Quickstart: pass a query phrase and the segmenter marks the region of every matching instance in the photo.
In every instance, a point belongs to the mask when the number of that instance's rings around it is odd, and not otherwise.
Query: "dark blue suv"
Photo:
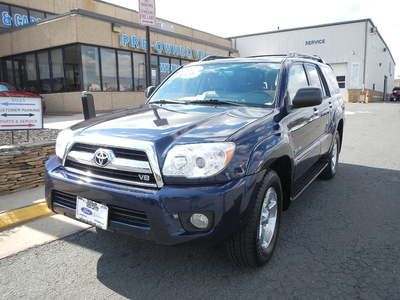
[[[335,176],[343,134],[344,103],[331,67],[317,57],[292,53],[286,56],[266,56],[246,58],[223,58],[209,57],[182,67],[169,76],[160,86],[147,88],[147,103],[139,107],[115,112],[85,121],[61,132],[56,141],[56,155],[46,162],[46,197],[48,205],[53,211],[94,225],[101,230],[127,233],[137,237],[169,245],[192,241],[203,243],[225,242],[228,254],[236,264],[243,266],[261,266],[269,260],[276,244],[282,212],[319,176],[328,179]]]

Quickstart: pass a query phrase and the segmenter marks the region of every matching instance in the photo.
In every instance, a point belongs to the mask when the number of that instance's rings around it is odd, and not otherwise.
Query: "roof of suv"
[[[225,63],[245,63],[264,62],[277,63],[281,63],[286,60],[301,61],[314,63],[321,64],[326,64],[320,57],[311,55],[299,54],[291,54],[287,55],[281,54],[283,55],[265,55],[246,57],[234,57],[212,56],[208,56],[199,61],[194,63],[206,64]]]

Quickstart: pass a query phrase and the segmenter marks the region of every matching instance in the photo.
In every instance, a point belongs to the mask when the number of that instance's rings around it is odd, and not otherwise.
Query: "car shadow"
[[[226,258],[223,247],[215,247],[207,248],[194,245],[186,245],[167,247],[121,235],[105,232],[98,234],[92,229],[64,239],[64,240],[101,253],[97,266],[97,279],[112,291],[124,297],[141,299],[154,297],[166,299],[173,298],[253,298],[324,297],[375,297],[390,296],[391,291],[384,282],[392,282],[400,257],[394,249],[400,247],[398,231],[400,227],[400,198],[400,171],[367,167],[341,163],[336,177],[331,181],[318,180],[297,200],[293,202],[290,208],[284,213],[277,247],[273,257],[266,267],[255,269],[240,269],[233,266]],[[370,264],[374,264],[373,273]]]

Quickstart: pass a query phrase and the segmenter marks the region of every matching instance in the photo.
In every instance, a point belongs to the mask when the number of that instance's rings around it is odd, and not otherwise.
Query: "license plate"
[[[103,229],[107,229],[108,221],[108,206],[93,201],[82,197],[77,196],[76,209],[76,218],[90,224]]]

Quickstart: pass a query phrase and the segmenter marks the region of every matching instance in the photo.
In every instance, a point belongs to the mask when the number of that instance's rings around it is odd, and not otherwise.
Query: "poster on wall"
[[[360,87],[360,63],[351,63],[350,70],[350,76],[349,87],[355,89],[359,89]]]

